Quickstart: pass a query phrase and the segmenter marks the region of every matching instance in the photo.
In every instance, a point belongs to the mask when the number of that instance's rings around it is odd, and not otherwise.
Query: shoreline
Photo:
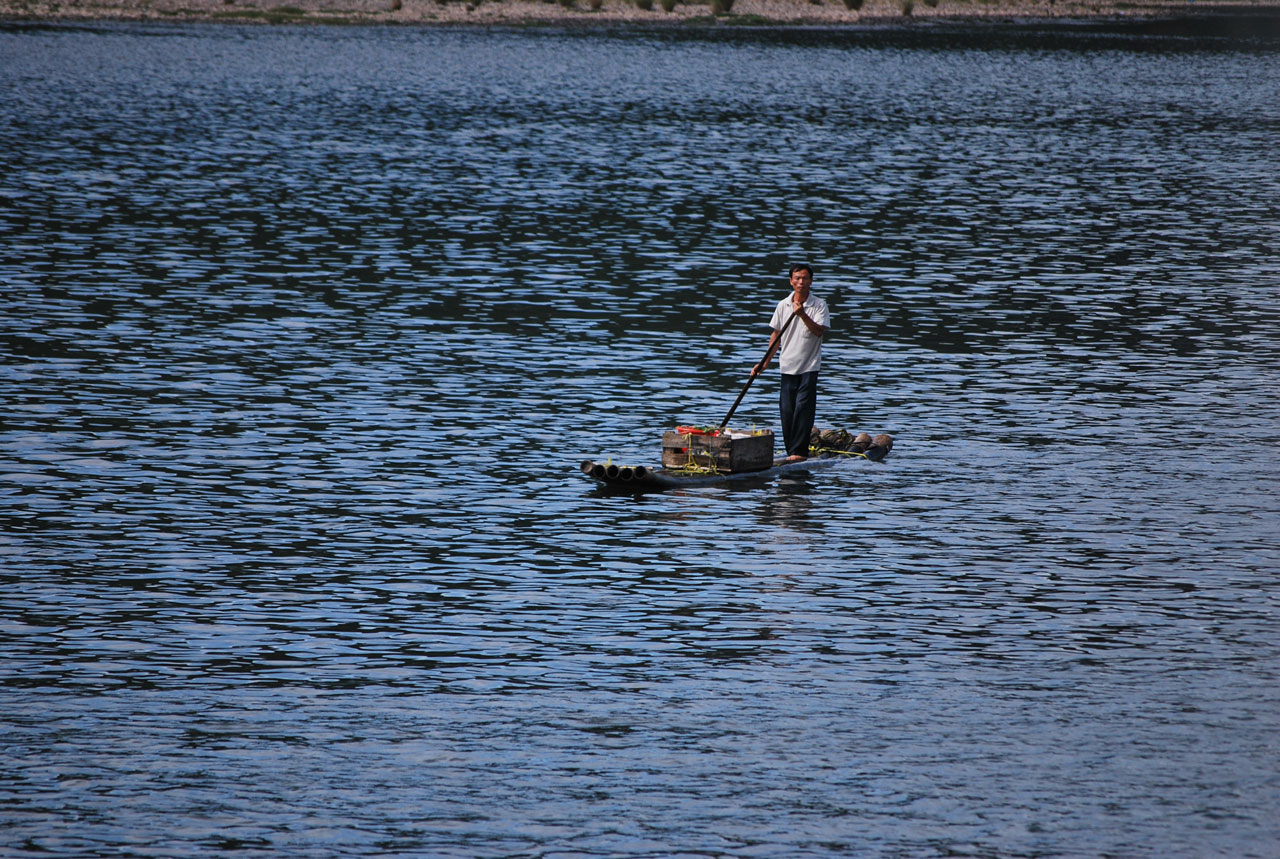
[[[1220,2],[1195,0],[963,0],[666,0],[635,0],[69,0],[0,0],[0,23],[83,23],[99,21],[258,23],[262,24],[552,26],[585,27],[636,25],[647,27],[688,25],[805,27],[901,25],[913,22],[960,23],[1027,23],[1037,21],[1127,21],[1237,17],[1267,19],[1266,30],[1274,35],[1280,27],[1280,0]]]

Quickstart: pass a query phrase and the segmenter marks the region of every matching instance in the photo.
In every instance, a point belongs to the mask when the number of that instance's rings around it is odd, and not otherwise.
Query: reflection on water
[[[227,851],[455,855],[1270,855],[1278,834],[1271,745],[1276,723],[1277,272],[1276,51],[1267,41],[1042,29],[828,32],[543,33],[139,25],[0,29],[0,273],[0,521],[5,853],[219,855]],[[582,457],[655,463],[665,427],[720,419],[766,342],[767,316],[793,259],[812,260],[835,319],[822,367],[819,424],[895,434],[890,459],[639,498],[596,491],[576,470]],[[760,380],[734,422],[773,426],[777,380]]]

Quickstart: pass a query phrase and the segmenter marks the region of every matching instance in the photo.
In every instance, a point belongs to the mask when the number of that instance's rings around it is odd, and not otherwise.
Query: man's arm
[[[767,349],[765,359],[754,366],[750,375],[754,377],[764,372],[767,368],[771,360],[775,353],[776,347],[780,337],[780,331],[773,329]]]
[[[815,336],[822,337],[826,331],[828,329],[815,321],[805,312],[803,305],[796,307],[793,302],[793,311],[810,332]]]

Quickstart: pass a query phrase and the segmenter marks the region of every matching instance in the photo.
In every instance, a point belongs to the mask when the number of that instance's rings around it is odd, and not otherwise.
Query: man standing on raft
[[[811,294],[812,268],[806,264],[796,264],[789,269],[792,294],[778,303],[771,320],[772,334],[764,361],[754,366],[751,372],[753,377],[765,371],[781,338],[781,347],[777,351],[781,371],[780,412],[783,437],[789,463],[807,459],[816,410],[816,393],[823,335],[828,330],[830,321],[828,306],[823,299]]]

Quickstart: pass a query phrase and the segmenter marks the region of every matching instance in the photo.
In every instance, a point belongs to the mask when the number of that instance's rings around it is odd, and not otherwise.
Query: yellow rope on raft
[[[692,448],[692,442],[693,434],[689,433],[684,436],[687,445],[686,449],[688,460],[686,464],[677,469],[673,469],[677,474],[686,475],[718,474],[719,470],[713,465],[702,465],[695,460]]]
[[[702,475],[720,474],[719,470],[712,466],[704,466],[694,462],[690,462],[680,467],[669,470],[676,474],[685,476]]]
[[[810,447],[810,453],[823,455],[828,454],[834,454],[863,457],[861,458],[867,458],[866,454],[861,452],[835,449],[831,448],[820,448]]]

